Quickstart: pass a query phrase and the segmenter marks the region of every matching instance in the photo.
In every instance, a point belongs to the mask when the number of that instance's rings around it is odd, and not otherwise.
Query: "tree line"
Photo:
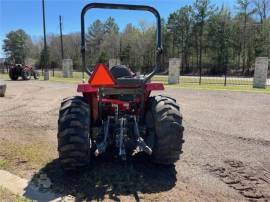
[[[161,71],[167,73],[168,61],[170,57],[180,57],[182,62],[181,72],[184,74],[202,74],[215,75],[224,74],[225,70],[228,74],[239,75],[251,75],[253,72],[254,62],[256,57],[263,56],[270,57],[270,0],[237,0],[234,13],[225,6],[218,7],[214,5],[208,0],[195,0],[192,5],[185,6],[177,10],[169,15],[168,19],[162,19],[163,56],[161,62]],[[96,20],[87,28],[86,37],[86,51],[87,65],[91,67],[98,62],[103,62],[108,63],[109,58],[120,58],[122,64],[125,64],[135,71],[145,72],[151,70],[154,64],[155,52],[155,34],[156,30],[155,25],[142,20],[135,26],[132,24],[127,24],[121,32],[114,18],[110,17],[105,21]],[[43,67],[45,58],[50,67],[61,68],[61,47],[59,35],[49,34],[47,37],[49,54],[45,55],[43,49],[43,43],[42,38],[34,43],[29,35],[20,29],[7,34],[4,42],[3,49],[11,63],[24,63],[26,58],[34,58],[37,67]],[[80,70],[81,66],[80,49],[80,33],[72,33],[63,35],[64,50],[65,58],[72,58],[75,69]]]

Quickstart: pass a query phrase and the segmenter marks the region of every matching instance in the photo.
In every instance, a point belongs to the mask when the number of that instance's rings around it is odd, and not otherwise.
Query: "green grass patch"
[[[203,85],[193,84],[181,84],[183,85],[175,84],[171,85],[165,84],[165,88],[179,88],[183,89],[202,90],[206,90],[225,91],[232,91],[245,92],[264,93],[270,93],[270,86],[269,86],[265,88],[253,88],[252,86],[238,85],[229,85],[225,86],[223,85],[219,85],[213,84],[209,85],[201,84]]]
[[[58,77],[54,77],[50,76],[49,81],[52,82],[68,83],[82,83],[82,79],[78,78],[74,77],[76,78],[68,78]],[[44,80],[44,77],[42,76],[41,75],[40,80]]]
[[[61,71],[56,71],[54,72],[54,76],[53,76],[53,72],[51,71],[50,73],[50,77],[55,77],[63,78],[63,75]],[[73,78],[76,79],[81,79],[82,75],[82,73],[80,72],[73,72]],[[85,74],[86,76],[86,73]]]
[[[5,168],[9,167],[9,162],[8,161],[4,159],[0,159],[0,169],[7,169]]]
[[[9,74],[6,74],[0,73],[0,80],[9,80],[10,79],[8,75]]]
[[[4,158],[4,160],[0,160],[0,167],[7,168],[12,168],[18,164],[16,163],[26,163],[34,167],[40,167],[44,165],[53,159],[54,157],[50,154],[47,146],[42,144],[22,144],[14,143],[10,141],[4,141],[0,142],[0,152],[1,154]]]
[[[7,202],[31,202],[31,200],[24,197],[22,197],[18,195],[16,195],[12,193],[7,189],[3,187],[0,186],[0,201]]]

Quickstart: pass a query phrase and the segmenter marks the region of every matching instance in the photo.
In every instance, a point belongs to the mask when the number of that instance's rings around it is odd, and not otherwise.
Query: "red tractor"
[[[32,75],[34,78],[35,79],[39,79],[39,73],[33,69],[34,68],[30,65],[26,65],[24,66],[21,64],[17,64],[9,68],[9,76],[11,80],[16,80],[20,77],[22,77],[23,80],[30,80]]]
[[[82,63],[85,70],[90,76],[88,83],[79,84],[77,90],[83,96],[75,96],[66,98],[62,101],[59,113],[58,128],[58,149],[60,162],[64,170],[77,170],[88,165],[90,161],[106,152],[109,148],[117,154],[123,160],[132,155],[143,152],[150,156],[153,162],[159,164],[174,164],[179,158],[180,153],[182,152],[183,134],[182,118],[179,107],[175,99],[164,95],[150,96],[152,91],[157,91],[164,90],[163,84],[151,82],[151,79],[158,70],[160,58],[162,52],[161,41],[161,25],[160,16],[157,10],[149,6],[116,4],[90,3],[84,7],[81,13],[81,43]],[[154,14],[157,20],[157,37],[156,64],[152,72],[147,75],[134,75],[128,69],[123,66],[116,66],[109,70],[105,64],[97,64],[93,72],[86,68],[85,55],[85,37],[84,18],[85,14],[88,10],[94,8],[136,10],[145,10]]]

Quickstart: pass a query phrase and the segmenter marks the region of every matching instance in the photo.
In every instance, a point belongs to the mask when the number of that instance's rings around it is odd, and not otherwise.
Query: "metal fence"
[[[1,64],[0,65],[0,73],[4,73],[2,74],[7,73],[8,73],[8,68],[5,66]]]
[[[229,85],[253,85],[253,77],[247,77],[231,76],[227,77],[223,76],[193,76],[181,75],[180,78],[180,83],[184,84],[187,83],[199,84],[201,85],[205,84],[224,85],[224,86]],[[269,80],[269,84],[270,86],[270,82]]]
[[[225,68],[224,67],[223,74],[217,76],[215,75],[211,75],[211,70],[206,68],[204,68],[202,72],[200,69],[200,73],[195,74],[197,75],[191,74],[187,74],[181,73],[180,78],[180,84],[197,84],[201,85],[205,84],[222,85],[226,86],[231,85],[238,86],[236,85],[243,86],[252,86],[253,84],[253,79],[254,69],[249,71],[245,73],[239,70],[237,71],[233,69],[227,68],[229,69]],[[270,87],[270,66],[268,69],[268,75],[266,85]],[[269,63],[270,65],[270,61],[269,59]]]
[[[201,76],[203,77],[197,76],[193,76],[181,75],[180,78],[180,84],[195,84],[200,85],[209,84],[218,85],[222,85],[226,86],[233,85],[238,86],[236,85],[245,86],[252,86],[253,84],[253,77],[243,77],[231,76],[227,77],[223,76]],[[268,86],[270,86],[270,77],[269,75],[266,84]]]

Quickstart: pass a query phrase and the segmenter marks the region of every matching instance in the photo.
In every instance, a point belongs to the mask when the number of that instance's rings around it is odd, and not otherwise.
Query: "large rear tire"
[[[152,158],[153,162],[160,164],[173,164],[179,159],[179,155],[182,153],[183,135],[184,128],[182,125],[182,116],[180,112],[180,108],[174,99],[163,95],[157,95],[159,96],[150,97],[147,106],[148,110],[146,113],[146,123],[148,131],[149,136],[146,140],[147,144],[153,149]]]
[[[17,80],[19,76],[19,73],[16,67],[14,68],[10,68],[9,71],[9,76],[11,80]]]
[[[67,171],[74,171],[85,167],[89,164],[90,160],[90,150],[91,146],[90,133],[90,117],[89,106],[84,98],[80,96],[73,96],[75,97],[70,97],[63,100],[59,113],[58,128],[58,148],[60,163],[63,169]]]

